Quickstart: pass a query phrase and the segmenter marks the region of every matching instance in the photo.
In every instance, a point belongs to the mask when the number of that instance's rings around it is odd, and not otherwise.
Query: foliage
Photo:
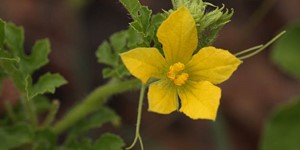
[[[49,62],[48,57],[50,50],[50,45],[48,39],[39,40],[35,43],[33,47],[30,55],[26,55],[23,47],[24,41],[24,32],[22,27],[18,27],[11,23],[6,23],[0,20],[2,29],[2,35],[0,41],[1,46],[0,55],[0,59],[1,61],[0,66],[6,76],[11,78],[21,92],[23,96],[28,96],[29,100],[35,97],[35,96],[47,93],[54,93],[56,87],[66,84],[66,80],[58,74],[53,74],[49,73],[42,75],[36,83],[33,83],[31,77],[34,72],[44,66]]]
[[[165,18],[165,16],[161,13],[155,14],[157,15],[152,15],[152,11],[146,6],[142,6],[138,0],[119,0],[129,12],[133,21],[128,29],[123,31],[118,32],[114,34],[110,37],[110,42],[104,41],[99,47],[96,53],[97,58],[99,63],[105,64],[109,66],[102,71],[104,79],[110,77],[122,78],[126,77],[130,75],[121,61],[119,55],[121,53],[137,47],[149,47],[151,44],[160,49],[161,49],[160,45],[155,35],[158,27]]]
[[[300,24],[294,24],[287,28],[287,32],[274,46],[274,48],[272,52],[272,58],[273,62],[285,72],[292,76],[296,77],[296,78],[300,79],[300,48],[300,44],[299,40],[300,36]]]
[[[275,111],[273,112],[271,117],[266,125],[263,138],[262,141],[262,150],[280,150],[284,149],[289,150],[298,150],[300,146],[299,140],[300,136],[300,121],[299,117],[300,111],[300,99],[298,98],[294,100],[293,99],[293,103],[287,104],[282,106]]]
[[[198,32],[199,44],[198,48],[195,52],[201,48],[212,44],[216,38],[218,33],[223,26],[229,22],[233,14],[233,10],[230,11],[226,10],[223,14],[224,6],[220,8],[208,3],[197,0],[190,1],[186,0],[183,1],[179,0],[175,0],[173,4],[174,10],[167,11],[160,13],[152,14],[152,10],[150,10],[147,6],[143,6],[138,0],[119,0],[128,11],[133,21],[128,25],[130,25],[128,29],[123,31],[118,32],[114,34],[110,37],[110,42],[104,41],[99,47],[96,53],[97,58],[99,63],[105,64],[109,66],[102,70],[103,76],[105,78],[113,77],[120,78],[128,77],[130,75],[120,60],[119,53],[121,53],[137,47],[155,47],[162,51],[161,45],[158,41],[156,34],[158,28],[161,23],[166,19],[169,14],[178,8],[182,6],[186,6],[191,12],[196,22]],[[212,11],[207,11],[208,6],[216,9]]]
[[[88,133],[91,129],[100,127],[103,124],[111,122],[115,125],[120,124],[120,119],[115,112],[104,106],[100,108],[94,113],[91,116],[79,121],[78,124],[71,129],[68,135],[68,141],[63,145],[58,145],[57,141],[59,136],[59,134],[54,133],[51,126],[59,105],[58,101],[51,101],[43,95],[47,93],[54,93],[55,89],[67,83],[67,81],[60,75],[56,73],[45,73],[36,79],[32,79],[32,75],[39,69],[44,66],[49,62],[48,57],[50,50],[50,45],[48,39],[38,40],[32,48],[32,51],[27,55],[23,47],[24,41],[24,33],[23,28],[0,20],[0,75],[0,80],[7,78],[12,79],[20,93],[20,102],[14,106],[8,102],[6,104],[7,115],[0,119],[0,132],[1,150],[20,149],[45,150],[55,150],[59,149],[78,150],[80,149],[95,150],[100,148],[104,150],[120,150],[124,145],[123,139],[113,134],[104,134],[98,138],[94,139],[86,138],[80,138],[84,133]],[[112,37],[112,41],[117,42],[116,46],[121,42],[119,36],[121,35],[116,35]],[[45,120],[41,120],[39,116],[43,115],[48,114]],[[115,49],[119,50],[123,47],[114,47]]]
[[[266,124],[264,131],[263,136],[261,143],[261,150],[279,150],[283,149],[292,150],[297,150],[300,146],[299,142],[300,128],[300,117],[299,119],[300,111],[300,101],[299,97],[288,101],[291,103],[281,105],[274,111],[272,113]],[[289,75],[295,77],[299,80],[300,74],[300,59],[299,61],[300,54],[299,47],[300,45],[298,40],[300,37],[300,28],[299,24],[293,24],[287,28],[287,34],[285,35],[275,43],[272,53],[272,59],[275,64],[283,71]]]

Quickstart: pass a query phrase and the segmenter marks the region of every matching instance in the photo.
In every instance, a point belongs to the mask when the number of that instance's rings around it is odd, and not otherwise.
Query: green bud
[[[186,7],[191,13],[196,23],[197,28],[198,32],[199,44],[199,48],[200,48],[211,45],[215,40],[217,36],[218,33],[223,26],[229,22],[234,12],[232,8],[229,12],[228,8],[227,10],[223,4],[220,8],[212,4],[207,2],[203,2],[202,0],[172,0],[173,8],[173,10],[171,10],[167,13],[170,13],[182,6]],[[210,11],[207,10],[208,6]]]

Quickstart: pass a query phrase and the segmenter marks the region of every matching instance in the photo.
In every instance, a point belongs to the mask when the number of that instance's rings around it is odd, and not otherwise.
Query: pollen
[[[188,74],[184,72],[183,72],[185,68],[185,65],[183,63],[179,62],[178,62],[174,64],[169,67],[169,72],[168,70],[167,76],[170,80],[174,82],[175,85],[180,86],[184,85],[188,79],[189,75],[190,74]]]

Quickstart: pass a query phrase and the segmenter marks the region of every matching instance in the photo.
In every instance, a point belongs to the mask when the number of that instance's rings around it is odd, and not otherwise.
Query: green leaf
[[[115,125],[119,125],[120,123],[120,117],[112,110],[106,107],[100,107],[99,110],[90,116],[86,117],[85,119],[80,121],[74,126],[71,129],[65,143],[66,147],[71,148],[81,147],[85,147],[87,150],[91,148],[91,145],[90,142],[83,144],[82,138],[78,138],[82,135],[89,132],[91,130],[96,128],[100,128],[103,124],[110,122]],[[87,140],[89,139],[84,139]],[[89,147],[90,147],[90,148],[86,148]]]
[[[156,14],[152,16],[150,26],[148,30],[148,37],[153,40],[154,45],[153,46],[159,49],[160,51],[161,49],[161,45],[158,40],[156,36],[157,30],[158,28],[161,24],[166,18],[166,16],[160,13],[159,13],[157,14]]]
[[[11,49],[14,55],[14,56],[23,57],[24,53],[23,51],[24,39],[24,31],[22,27],[18,27],[11,23],[6,23],[5,30],[6,42],[7,46]]]
[[[24,144],[26,144],[32,141],[34,136],[33,132],[31,128],[31,127],[26,124],[18,124],[11,127],[5,127],[0,128],[0,136],[1,146],[1,150],[10,150],[14,148],[18,147]]]
[[[49,62],[48,57],[48,56],[50,52],[50,45],[48,40],[46,39],[42,39],[44,40],[37,40],[32,49],[31,55],[24,58],[22,62],[21,64],[20,62],[21,67],[23,72],[30,74],[31,74],[35,71],[39,69],[43,66],[47,64]]]
[[[99,110],[92,115],[81,121],[76,124],[76,126],[74,126],[70,134],[75,137],[79,136],[79,135],[89,131],[90,130],[95,128],[99,128],[104,124],[108,122],[111,122],[116,125],[120,124],[120,117],[112,110],[106,107],[100,107]]]
[[[114,51],[115,51],[115,53],[119,54],[119,53],[124,51],[126,48],[126,40],[128,35],[126,31],[121,31],[119,32],[118,32],[114,34],[110,37],[110,42]]]
[[[93,150],[93,143],[92,139],[88,138],[84,138],[80,140],[80,142],[73,141],[73,143],[68,143],[68,145],[63,147],[61,150]]]
[[[267,123],[265,129],[263,136],[261,148],[263,150],[299,150],[300,144],[299,140],[300,138],[300,97],[293,102],[295,103],[288,104],[281,107],[274,112],[272,116]]]
[[[131,24],[130,22],[130,26],[138,32],[143,33],[144,37],[148,36],[147,35],[148,29],[150,25],[150,21],[152,12],[148,7],[144,6],[142,6],[138,0],[120,0],[120,1],[126,9],[127,9],[131,16],[134,21]],[[150,41],[149,40],[147,43],[148,47],[150,43]]]
[[[148,7],[144,6],[142,6],[139,11],[139,16],[138,18],[141,23],[142,26],[144,30],[144,32],[148,32],[145,30],[147,30],[150,24],[150,21],[152,12]]]
[[[118,136],[110,133],[105,133],[107,134],[104,134],[96,141],[94,146],[94,150],[121,150],[125,145],[124,141]]]
[[[59,87],[67,83],[67,82],[61,75],[57,74],[52,74],[48,73],[46,74],[45,74],[39,78],[38,82],[31,87],[30,87],[28,91],[29,95],[29,99],[31,99],[39,94],[49,93],[53,93],[55,92],[55,88]]]
[[[96,55],[98,59],[99,64],[100,63],[102,63],[112,66],[116,66],[117,64],[117,56],[114,54],[110,44],[106,41],[104,41],[98,48],[97,52],[96,50]]]
[[[124,7],[125,7],[132,17],[133,18],[137,18],[138,16],[138,12],[141,6],[140,2],[138,1],[140,0],[120,0],[120,1]]]
[[[128,35],[127,44],[128,50],[141,46],[143,42],[143,38],[142,34],[137,32],[135,29],[131,28],[129,28],[128,31]]]
[[[5,22],[3,22],[0,18],[0,51],[2,49],[5,38]]]
[[[139,10],[138,11],[137,17],[133,18],[134,20],[134,22],[130,23],[130,24],[133,28],[134,29],[138,32],[143,33],[144,37],[147,35],[148,29],[150,25],[150,20],[152,12],[149,8],[145,6],[141,6]]]
[[[275,43],[274,48],[272,52],[272,59],[275,64],[279,66],[280,69],[289,74],[300,79],[300,48],[300,41],[299,43],[300,35],[300,24],[296,24],[287,28],[287,33],[283,36]]]

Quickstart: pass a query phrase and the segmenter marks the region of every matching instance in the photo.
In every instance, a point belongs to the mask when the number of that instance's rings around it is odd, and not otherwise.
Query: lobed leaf
[[[22,27],[18,27],[11,23],[6,23],[5,30],[5,42],[7,45],[12,51],[15,57],[20,57],[22,58],[24,54],[23,46],[24,44],[24,31]]]
[[[31,99],[36,96],[40,94],[50,93],[54,93],[55,92],[55,88],[60,87],[62,85],[66,84],[67,82],[62,76],[58,74],[53,74],[47,73],[45,74],[39,78],[39,79],[31,88],[30,86],[28,91],[29,95],[29,99]]]
[[[95,128],[99,128],[104,124],[110,122],[111,122],[116,125],[120,124],[120,117],[112,110],[107,107],[100,107],[99,110],[90,116],[81,121],[78,122],[72,129],[70,133],[71,139],[73,139],[73,137],[78,137],[78,136],[87,132]]]
[[[128,35],[126,31],[122,31],[118,32],[114,34],[110,37],[110,42],[115,53],[119,54],[119,53],[124,51],[126,47],[126,40],[128,37]]]
[[[125,7],[132,17],[133,18],[137,18],[138,16],[138,12],[141,6],[140,2],[138,1],[140,0],[120,0],[120,1],[124,7]]]
[[[39,69],[43,66],[47,64],[49,61],[48,56],[50,52],[50,45],[48,40],[46,39],[42,40],[37,40],[32,49],[31,55],[28,56],[23,58],[22,61],[22,63],[20,63],[22,69],[24,73],[32,74],[35,71]]]

